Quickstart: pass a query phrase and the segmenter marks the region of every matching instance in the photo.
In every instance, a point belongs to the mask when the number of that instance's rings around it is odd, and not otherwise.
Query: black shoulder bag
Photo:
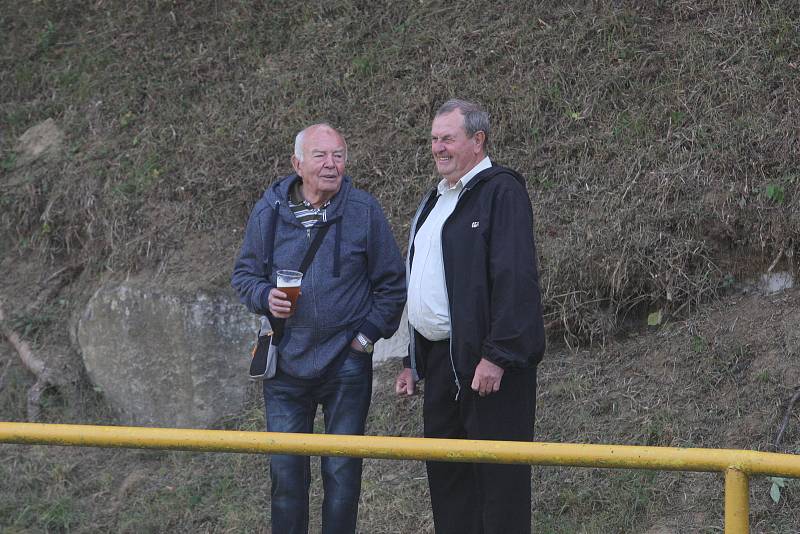
[[[258,334],[256,343],[252,351],[252,357],[249,370],[249,377],[254,380],[272,379],[276,372],[278,355],[277,346],[282,336],[285,323],[285,319],[273,317],[271,323],[268,317],[261,317],[262,324]],[[313,260],[330,225],[319,227],[297,271],[305,273]]]

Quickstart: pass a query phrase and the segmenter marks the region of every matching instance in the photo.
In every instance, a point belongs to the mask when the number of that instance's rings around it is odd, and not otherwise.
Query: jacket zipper
[[[448,312],[451,323],[451,333],[449,345],[449,356],[455,384],[457,389],[455,400],[458,400],[461,391],[461,387],[455,367],[452,348],[453,344],[452,310],[450,306],[449,292],[445,274],[445,292],[447,300]],[[413,241],[416,235],[415,229],[420,216],[427,202],[427,200],[420,204],[410,226],[409,249],[407,255],[406,268],[406,273],[407,279],[410,279],[411,260],[411,252]],[[414,330],[410,323],[408,326],[409,331],[410,359],[415,381],[419,378],[416,366],[416,348],[414,338]],[[452,216],[457,208],[462,196],[468,191],[472,189],[472,179],[460,192],[454,209],[443,223],[440,232],[440,242],[442,242],[444,227]],[[442,272],[445,273],[444,250],[442,246]],[[432,190],[431,194],[435,194]]]
[[[314,297],[311,302],[314,308],[313,315],[313,325],[312,332],[316,333],[319,329],[318,324],[318,314],[316,298],[316,292],[312,290],[311,293]],[[312,350],[312,367],[316,374],[317,365],[316,350]],[[311,242],[311,227],[305,228],[307,240],[307,245]],[[313,273],[309,281],[313,289],[314,286]],[[303,273],[303,277],[305,278],[306,273]]]
[[[440,232],[440,240],[442,252],[441,256],[442,266],[442,271],[444,275],[444,284],[447,301],[448,311],[451,327],[451,334],[449,342],[449,356],[455,384],[457,388],[456,394],[454,400],[458,401],[461,392],[461,388],[454,362],[453,351],[453,319],[452,310],[450,304],[449,291],[447,284],[446,272],[444,258],[443,234],[445,226],[457,208],[462,197],[468,189],[465,186],[459,193],[456,203],[453,210],[448,216],[442,224]]]
[[[452,311],[450,306],[449,293],[447,285],[446,274],[444,260],[444,247],[442,247],[442,271],[444,275],[444,285],[448,308],[448,313],[451,325],[451,335],[449,341],[449,356],[455,384],[457,388],[456,394],[454,400],[458,401],[461,391],[461,386],[457,374],[454,362],[453,353],[453,330]],[[444,221],[440,235],[440,241],[443,236],[444,223],[445,225],[450,216]]]

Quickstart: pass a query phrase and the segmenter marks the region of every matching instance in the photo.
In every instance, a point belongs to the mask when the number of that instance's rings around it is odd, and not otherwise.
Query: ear
[[[300,162],[295,155],[292,155],[291,158],[292,165],[295,172],[299,175],[300,173]]]
[[[476,153],[484,150],[484,146],[486,135],[484,131],[479,131],[474,134],[473,138],[478,149],[479,149]]]

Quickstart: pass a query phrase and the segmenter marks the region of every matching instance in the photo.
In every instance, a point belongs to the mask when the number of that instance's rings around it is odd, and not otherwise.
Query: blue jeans
[[[348,348],[342,365],[323,378],[315,379],[297,379],[278,372],[274,378],[263,382],[267,432],[312,433],[317,406],[322,405],[326,434],[363,435],[372,391],[372,355],[356,352]],[[306,456],[286,455],[271,455],[271,486],[272,533],[303,534],[308,533],[309,513],[310,459]],[[355,533],[361,484],[362,458],[334,457],[321,457],[321,471],[324,494],[322,509],[322,534]]]

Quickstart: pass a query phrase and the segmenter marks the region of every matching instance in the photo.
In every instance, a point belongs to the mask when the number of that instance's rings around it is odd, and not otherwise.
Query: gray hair
[[[318,124],[313,124],[305,128],[298,133],[295,138],[294,149],[294,155],[298,161],[303,162],[303,150],[306,133],[313,129],[321,127],[325,127],[337,133],[342,140],[345,146],[345,162],[347,158],[347,145],[346,141],[341,133],[328,123],[316,123]]]
[[[485,135],[484,150],[488,147],[490,136],[490,118],[488,112],[484,111],[479,104],[459,99],[450,99],[439,107],[436,112],[435,117],[449,113],[456,110],[460,111],[464,118],[464,127],[468,136],[471,137],[478,131],[483,131]]]

